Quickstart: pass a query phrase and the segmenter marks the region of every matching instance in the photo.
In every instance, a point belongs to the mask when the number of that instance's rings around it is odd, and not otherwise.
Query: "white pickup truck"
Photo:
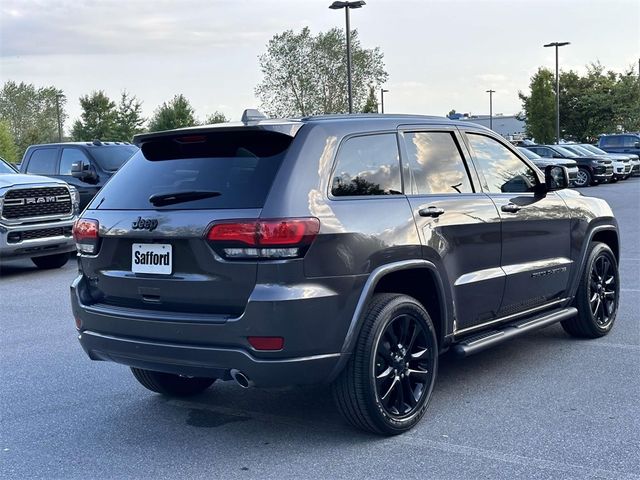
[[[46,177],[21,174],[4,160],[0,158],[0,276],[3,263],[9,260],[29,257],[38,268],[47,269],[62,267],[69,260],[69,254],[75,250],[75,244],[72,237],[72,227],[79,213],[79,194],[75,188],[62,181]]]

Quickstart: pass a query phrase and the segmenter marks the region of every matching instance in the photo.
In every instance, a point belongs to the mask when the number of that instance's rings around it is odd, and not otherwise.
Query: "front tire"
[[[588,169],[580,167],[579,168],[578,172],[574,181],[574,185],[579,188],[583,188],[592,185],[593,180],[591,174]]]
[[[193,396],[201,393],[208,388],[215,382],[216,378],[185,377],[173,374],[158,372],[131,367],[131,371],[140,384],[149,390],[166,396],[181,397]]]
[[[60,268],[66,264],[69,258],[69,253],[63,253],[59,254],[35,257],[31,258],[32,262],[40,269],[51,269]]]
[[[418,423],[427,409],[437,374],[438,358],[438,348],[435,331],[429,315],[418,301],[411,297],[399,294],[376,294],[367,307],[361,331],[351,358],[343,371],[333,385],[334,398],[340,411],[347,421],[357,428],[383,435],[396,435],[407,431]]]
[[[584,270],[582,273],[574,304],[578,311],[577,316],[562,322],[562,326],[566,332],[575,337],[584,338],[597,338],[608,334],[614,324],[619,302],[619,273],[616,259],[611,249],[605,243],[591,242]]]

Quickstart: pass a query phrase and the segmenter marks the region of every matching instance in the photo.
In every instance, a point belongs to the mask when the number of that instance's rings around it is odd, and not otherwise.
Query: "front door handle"
[[[436,218],[445,213],[445,210],[441,208],[430,206],[432,207],[420,208],[418,211],[419,215],[423,217],[431,217]]]
[[[517,213],[522,207],[512,203],[511,203],[501,206],[501,210],[504,212],[511,213]]]

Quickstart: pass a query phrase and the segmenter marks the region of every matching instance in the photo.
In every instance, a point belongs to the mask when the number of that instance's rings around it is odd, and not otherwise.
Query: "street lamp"
[[[350,21],[349,10],[351,9],[360,8],[365,5],[365,1],[360,0],[356,1],[334,1],[328,8],[336,10],[345,9],[346,21],[346,37],[347,59],[347,69],[348,93],[349,113],[352,113],[353,109],[352,89],[351,72],[351,58]]]
[[[389,91],[389,90],[381,88],[380,92],[381,94],[381,113],[384,114],[384,93],[388,93]]]
[[[492,123],[493,119],[492,108],[492,94],[495,93],[495,90],[490,89],[485,92],[490,94],[490,129],[493,130]]]
[[[64,94],[60,93],[56,93],[56,106],[57,114],[58,136],[58,141],[62,143],[62,127],[60,109],[60,98],[64,98]]]
[[[560,137],[559,114],[559,78],[558,55],[558,48],[564,46],[569,45],[571,42],[552,42],[554,43],[545,44],[544,47],[555,47],[556,71],[556,127],[556,144],[560,144]]]

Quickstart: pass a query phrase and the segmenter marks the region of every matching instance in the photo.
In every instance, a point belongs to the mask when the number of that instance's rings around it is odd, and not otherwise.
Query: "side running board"
[[[502,343],[513,338],[538,329],[543,328],[567,319],[574,317],[577,313],[577,309],[573,307],[568,307],[535,317],[504,325],[500,328],[480,333],[463,339],[452,347],[453,350],[458,356],[465,357]]]

